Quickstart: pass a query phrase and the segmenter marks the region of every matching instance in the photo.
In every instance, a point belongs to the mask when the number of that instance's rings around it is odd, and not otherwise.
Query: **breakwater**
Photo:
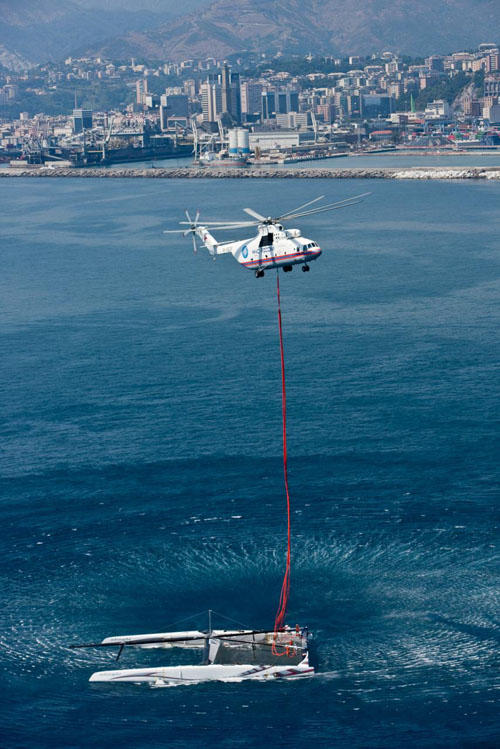
[[[415,180],[500,180],[500,165],[497,167],[460,167],[378,168],[374,169],[364,168],[334,169],[330,168],[286,169],[252,168],[247,169],[159,168],[139,170],[135,169],[68,169],[60,168],[20,169],[0,169],[0,178],[28,177],[33,178],[74,178],[121,179],[125,178],[146,179],[392,179]]]

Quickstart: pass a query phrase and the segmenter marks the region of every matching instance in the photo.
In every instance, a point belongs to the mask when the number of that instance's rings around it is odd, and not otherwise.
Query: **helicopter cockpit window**
[[[265,247],[272,246],[273,242],[272,234],[270,233],[262,235],[259,245],[259,247]]]

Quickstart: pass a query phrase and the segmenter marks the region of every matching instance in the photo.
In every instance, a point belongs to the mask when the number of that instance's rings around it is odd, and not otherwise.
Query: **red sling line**
[[[279,336],[281,363],[282,397],[282,428],[284,480],[286,496],[287,518],[287,549],[285,570],[281,590],[279,604],[275,619],[274,628],[274,632],[276,633],[284,627],[288,603],[290,587],[291,543],[291,530],[290,501],[288,481],[287,462],[286,408],[286,394],[285,371],[280,295],[279,278],[279,272],[277,272],[277,292],[278,314]],[[275,633],[274,638],[272,650],[275,655],[285,655],[285,651],[281,652],[276,651],[276,641],[277,635]]]

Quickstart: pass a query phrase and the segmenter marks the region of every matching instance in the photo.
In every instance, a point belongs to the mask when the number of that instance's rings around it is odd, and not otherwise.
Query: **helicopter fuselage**
[[[196,232],[203,241],[205,246],[213,256],[230,253],[243,266],[254,271],[257,277],[263,276],[265,270],[275,268],[282,268],[286,271],[291,270],[294,265],[304,265],[304,270],[308,270],[308,264],[320,256],[322,251],[316,242],[302,236],[299,229],[284,229],[280,224],[260,225],[257,236],[248,239],[231,242],[218,243],[206,228],[202,226],[198,227]]]

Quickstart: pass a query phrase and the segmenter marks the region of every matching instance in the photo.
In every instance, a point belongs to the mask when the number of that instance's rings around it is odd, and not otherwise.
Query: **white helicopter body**
[[[185,236],[192,234],[193,248],[196,253],[196,236],[202,240],[203,245],[215,260],[218,255],[231,254],[243,266],[254,271],[256,277],[262,277],[267,269],[282,268],[285,273],[291,271],[294,265],[301,265],[304,272],[309,271],[309,263],[320,257],[322,251],[317,242],[303,237],[299,229],[285,229],[282,222],[301,217],[343,208],[356,203],[368,193],[331,204],[324,204],[318,207],[310,208],[312,204],[322,200],[324,196],[316,198],[303,205],[276,218],[266,217],[248,208],[242,209],[255,219],[253,221],[237,222],[222,221],[198,223],[199,212],[193,221],[186,210],[187,222],[180,222],[190,228],[178,230],[170,230],[163,233],[181,233]],[[211,234],[211,230],[234,230],[246,227],[257,227],[257,235],[248,239],[225,242],[220,242]]]
[[[216,241],[207,228],[202,225],[196,228],[196,235],[202,240],[204,245],[212,256],[231,254],[242,266],[254,270],[257,277],[263,276],[266,269],[281,268],[286,272],[292,269],[292,265],[302,265],[304,272],[309,270],[308,263],[317,259],[321,255],[322,251],[316,242],[301,236],[300,229],[284,229],[281,224],[260,225],[257,236],[247,239],[220,243]]]

